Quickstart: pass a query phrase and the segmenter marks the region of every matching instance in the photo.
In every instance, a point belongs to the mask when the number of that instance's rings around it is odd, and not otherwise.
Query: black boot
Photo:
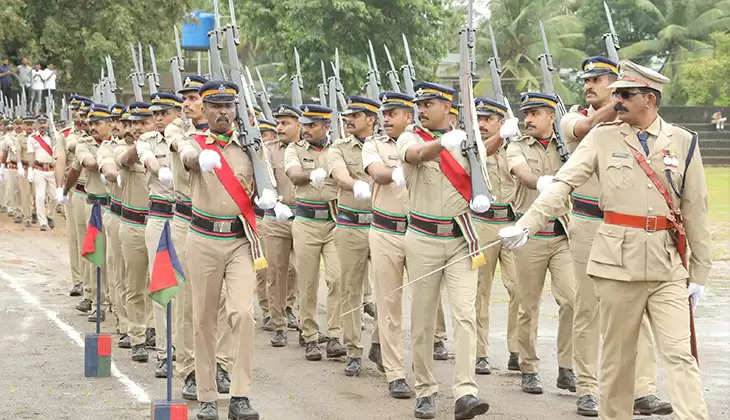
[[[361,369],[361,358],[354,358],[348,357],[346,362],[345,371],[345,376],[359,376]]]
[[[576,403],[577,407],[577,414],[582,416],[593,417],[598,417],[598,402],[595,396],[590,394],[586,394],[578,398]]]
[[[270,342],[272,347],[285,347],[287,344],[287,336],[285,331],[281,330],[277,331],[276,331],[275,335],[271,338]]]
[[[556,386],[560,389],[565,389],[571,392],[576,392],[576,379],[572,369],[564,368],[559,368],[559,372]]]
[[[139,362],[148,362],[148,354],[144,344],[139,344],[141,345],[136,345],[132,346],[131,353],[131,360]]]
[[[656,395],[650,395],[639,398],[634,401],[634,415],[668,415],[673,413],[672,405],[668,402],[660,400]]]
[[[259,420],[259,414],[251,407],[249,399],[246,397],[231,397],[230,401],[228,419],[231,420]]]
[[[516,352],[510,352],[508,364],[508,370],[513,371],[520,371],[519,360],[519,354]]]
[[[287,323],[287,328],[291,330],[297,330],[299,327],[298,320],[293,312],[293,309],[290,307],[286,307],[285,311]]]
[[[537,373],[522,373],[522,382],[521,386],[523,391],[527,393],[534,394],[542,394],[543,390],[540,379]]]
[[[158,359],[155,371],[155,377],[158,378],[166,378],[167,376],[167,358],[163,358],[165,359]]]
[[[396,399],[408,399],[412,397],[413,393],[411,389],[404,378],[396,379],[388,384],[390,396]]]
[[[443,341],[438,341],[434,343],[433,358],[435,360],[448,360],[448,352],[445,345]]]
[[[476,362],[475,369],[475,373],[478,374],[483,375],[487,375],[491,374],[491,371],[489,363],[487,357],[479,357]]]
[[[462,420],[471,419],[487,412],[489,408],[489,404],[473,395],[465,395],[456,400],[454,410],[455,420]]]
[[[213,400],[213,402],[200,402],[200,408],[197,415],[197,420],[218,420],[217,404]]]
[[[217,368],[216,373],[216,383],[218,392],[222,394],[228,394],[230,391],[230,385],[231,383],[229,374],[218,362],[216,365]]]
[[[426,397],[420,397],[416,399],[416,403],[414,411],[414,417],[421,419],[431,419],[435,418],[436,414],[436,406],[437,394],[435,393],[431,395]]]
[[[380,345],[379,343],[372,343],[370,349],[368,357],[372,362],[376,364],[377,367],[380,372],[385,372],[384,367],[382,363],[382,357]]]
[[[197,386],[195,376],[195,370],[186,377],[182,390],[181,394],[184,399],[193,401],[197,399]]]
[[[327,342],[326,351],[327,358],[335,358],[347,355],[344,347],[337,338],[332,338]]]

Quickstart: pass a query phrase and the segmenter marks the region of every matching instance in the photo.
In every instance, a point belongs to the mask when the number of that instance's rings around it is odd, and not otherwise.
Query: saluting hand
[[[371,193],[369,184],[360,180],[354,182],[353,188],[353,192],[355,199],[360,200],[369,200],[371,197]]]
[[[316,187],[321,187],[324,183],[324,182],[326,175],[326,171],[322,168],[317,168],[313,170],[312,171],[309,176],[311,184]]]
[[[173,183],[173,175],[170,169],[166,167],[163,167],[159,169],[158,173],[158,177],[161,183],[167,186],[171,186]]]
[[[391,177],[393,182],[397,185],[400,186],[404,186],[406,183],[403,170],[401,167],[397,167],[393,169]]]
[[[210,150],[203,150],[199,155],[198,161],[202,172],[210,172],[214,169],[222,167],[220,155],[214,151]]]
[[[440,137],[440,143],[442,147],[448,150],[452,151],[456,151],[461,150],[461,146],[467,137],[465,131],[456,129],[446,133]]]

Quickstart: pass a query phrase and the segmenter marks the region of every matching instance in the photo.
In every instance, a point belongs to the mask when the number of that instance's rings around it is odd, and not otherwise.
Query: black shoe
[[[306,343],[303,337],[303,333],[302,330],[298,330],[298,340],[300,347],[305,347],[306,345]]]
[[[474,395],[465,395],[456,400],[454,408],[454,412],[455,420],[471,419],[479,415],[481,415],[487,412],[489,408],[489,404]]]
[[[565,389],[571,392],[576,392],[576,378],[572,370],[572,369],[563,368],[559,368],[559,372],[556,385],[560,389]]]
[[[139,344],[141,345],[136,345],[132,346],[131,353],[131,360],[139,362],[148,362],[148,354],[147,350],[143,344]]]
[[[37,224],[38,223],[38,219],[36,214],[33,214],[31,219],[31,223],[33,224]]]
[[[96,316],[97,310],[92,310],[94,311],[90,312],[87,318],[88,322],[95,323],[97,315]],[[105,312],[102,308],[102,311],[100,312],[99,321],[104,323],[105,319]]]
[[[384,367],[382,363],[382,357],[380,345],[379,343],[372,343],[370,349],[368,357],[372,362],[376,364],[377,367],[380,372],[385,372]]]
[[[537,373],[523,373],[521,386],[523,391],[527,393],[534,394],[542,394],[543,390],[540,379]]]
[[[438,341],[434,343],[433,358],[435,360],[448,360],[448,352],[445,345],[443,341]]]
[[[373,302],[368,302],[363,304],[363,311],[373,319],[377,319],[377,311],[376,306]]]
[[[262,329],[266,331],[272,331],[272,333],[275,329],[272,321],[270,316],[267,316],[263,318],[262,323]]]
[[[231,420],[259,420],[259,414],[251,407],[249,399],[246,397],[231,397],[230,401],[228,419]]]
[[[329,342],[331,338],[321,332],[320,330],[318,333],[318,343],[321,344],[325,344]]]
[[[316,341],[312,341],[314,342],[306,343],[305,356],[306,360],[313,361],[318,361],[322,359],[321,349]]]
[[[14,223],[17,224],[23,223],[22,222],[22,217],[20,217],[16,216],[15,218],[14,216]]]
[[[216,365],[217,368],[216,373],[216,383],[218,392],[222,394],[228,394],[230,391],[230,385],[231,383],[229,374],[218,362]]]
[[[52,229],[56,228],[55,227],[55,221],[53,219],[49,217],[48,220],[48,227],[50,227]]]
[[[519,354],[516,352],[510,352],[508,364],[507,368],[511,371],[520,371],[519,360]]]
[[[40,225],[40,231],[48,231],[49,229],[48,225]]]
[[[24,224],[25,227],[30,228],[32,226],[31,221],[27,220],[26,220]]]
[[[346,365],[344,370],[346,376],[359,376],[361,369],[361,358],[356,358],[348,357],[346,361]]]
[[[146,339],[145,344],[148,348],[155,348],[156,346],[156,333],[155,328],[147,328],[145,332]]]
[[[478,374],[483,375],[487,375],[491,374],[491,371],[489,363],[487,357],[478,357],[475,366],[475,373]]]
[[[184,399],[193,401],[197,400],[197,386],[195,376],[195,371],[193,371],[185,379],[181,394]]]
[[[216,402],[200,402],[200,408],[197,414],[197,420],[218,420],[218,415],[217,406]]]
[[[158,359],[157,361],[157,365],[155,371],[155,377],[158,378],[166,378],[167,376],[167,360],[166,358],[164,359]]]
[[[119,348],[131,348],[131,341],[130,337],[126,334],[122,334],[117,344]]]
[[[402,378],[389,382],[388,386],[390,395],[392,398],[399,399],[409,399],[413,396],[413,392],[407,383],[405,379]]]
[[[332,338],[327,342],[326,349],[326,354],[327,358],[335,358],[347,355],[344,347],[337,338]]]
[[[275,335],[271,338],[270,342],[272,347],[285,347],[287,344],[287,336],[285,331],[281,330],[277,331],[276,331]]]
[[[286,307],[285,312],[287,323],[287,328],[291,330],[297,330],[299,327],[298,320],[293,312],[293,309],[290,307]]]
[[[81,283],[76,283],[69,292],[69,296],[75,297],[76,296],[81,296],[83,292],[82,285]]]
[[[424,397],[420,397],[416,399],[416,403],[414,411],[414,417],[421,419],[431,419],[435,418],[436,414],[436,404],[437,394],[435,393],[430,396]]]
[[[661,400],[655,395],[649,395],[634,400],[634,415],[668,415],[673,413],[673,409],[671,403]]]
[[[585,394],[587,395],[580,396],[576,402],[577,406],[577,414],[582,416],[593,417],[598,417],[598,402],[595,396],[590,394]]]
[[[77,304],[75,308],[79,311],[85,313],[89,312],[92,308],[92,304],[91,300],[84,298]]]

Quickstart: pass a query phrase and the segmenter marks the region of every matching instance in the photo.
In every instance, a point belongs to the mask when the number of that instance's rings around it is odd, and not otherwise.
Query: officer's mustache
[[[532,124],[530,123],[525,123],[525,129],[533,129],[537,128]]]
[[[629,112],[629,110],[621,104],[619,103],[614,106],[614,110],[618,112],[619,111]]]
[[[588,89],[584,91],[584,95],[593,94],[595,95],[595,93],[592,89]]]
[[[346,123],[346,128],[355,128],[355,125],[352,123],[348,123],[350,122]]]
[[[216,122],[230,122],[228,115],[224,114],[222,115],[221,115],[216,118]]]

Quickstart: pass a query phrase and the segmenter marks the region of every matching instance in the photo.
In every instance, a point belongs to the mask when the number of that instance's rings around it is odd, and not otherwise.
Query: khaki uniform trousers
[[[267,270],[268,276],[268,298],[270,313],[275,330],[285,330],[287,325],[285,309],[293,305],[294,290],[296,286],[296,272],[293,268],[291,262],[294,256],[292,232],[292,221],[279,222],[274,219],[266,219],[266,227],[264,235],[264,242],[266,249],[266,258],[269,266]]]
[[[34,198],[31,184],[28,180],[27,168],[25,168],[25,175],[18,177],[19,203],[23,221],[31,221],[32,217],[33,205],[33,200]]]
[[[601,354],[600,408],[599,415],[601,419],[623,420],[632,418],[634,393],[634,377],[637,358],[637,344],[643,316],[646,311],[662,360],[662,365],[667,377],[675,418],[681,420],[700,420],[709,419],[697,362],[690,352],[689,314],[687,289],[685,280],[671,281],[619,281],[594,277],[599,304],[601,332],[604,339]]]
[[[507,343],[509,352],[519,352],[517,329],[517,321],[519,306],[515,281],[517,277],[514,256],[512,250],[504,249],[499,244],[483,251],[486,259],[486,264],[480,267],[478,273],[478,283],[476,307],[477,347],[476,357],[489,357],[489,309],[491,297],[491,292],[496,266],[499,260],[500,266],[501,280],[509,295],[507,330]],[[492,224],[476,220],[475,226],[483,246],[498,239],[498,231],[506,225],[498,223]]]
[[[90,216],[90,206],[86,203],[87,195],[74,190],[70,198],[72,202],[71,210],[74,212],[73,220],[75,224],[76,244],[79,254],[79,261],[81,273],[81,280],[83,287],[83,297],[94,302],[96,299],[96,271],[93,265],[84,258],[80,256]]]
[[[595,232],[600,224],[600,220],[591,220],[577,216],[571,217],[570,228],[570,246],[576,283],[576,298],[574,308],[573,334],[574,340],[574,366],[577,382],[577,396],[598,395],[598,368],[600,337],[599,306],[594,281],[586,272],[588,260]],[[634,391],[635,398],[656,394],[656,359],[649,321],[646,315],[642,319],[638,341]]]
[[[551,273],[551,291],[559,307],[558,314],[557,353],[558,367],[572,369],[573,327],[573,308],[575,297],[575,288],[571,255],[569,251],[568,239],[564,234],[556,237],[532,237],[524,247],[515,250],[518,284],[518,297],[521,310],[518,317],[520,366],[522,373],[537,373],[539,358],[536,350],[540,304],[547,271]]]
[[[216,401],[218,395],[216,385],[216,348],[215,343],[219,326],[218,311],[221,300],[221,294],[225,294],[229,311],[227,319],[232,329],[231,334],[234,351],[232,365],[229,371],[232,377],[232,381],[230,393],[231,397],[250,396],[253,369],[254,331],[253,304],[255,289],[255,276],[249,242],[244,237],[228,240],[208,238],[195,233],[189,233],[186,243],[186,256],[195,256],[187,266],[192,288],[193,302],[193,318],[195,366],[198,400],[202,402]]]
[[[269,310],[268,287],[270,283],[269,276],[269,269],[267,268],[256,272],[256,294],[259,307],[262,312],[262,319],[270,316]],[[267,222],[264,218],[257,215],[256,218],[257,231],[261,239],[261,243],[264,254],[267,258],[268,262],[268,245],[265,238],[266,236]]]
[[[148,294],[148,255],[145,243],[145,226],[132,224],[121,221],[119,230],[123,259],[126,270],[125,282],[126,286],[126,301],[129,324],[127,333],[133,346],[145,343],[148,316],[145,296]]]
[[[300,313],[300,321],[303,339],[308,343],[317,340],[319,329],[317,321],[317,300],[320,278],[319,273],[320,259],[324,259],[325,271],[325,282],[328,289],[327,298],[327,336],[331,338],[339,338],[342,333],[341,321],[339,316],[341,312],[340,291],[340,268],[333,237],[335,228],[334,222],[328,221],[305,220],[300,218],[296,218],[292,223],[292,235],[294,244],[298,289],[298,294]]]
[[[48,218],[52,219],[56,212],[57,203],[55,194],[56,188],[55,173],[51,171],[34,170],[33,175],[33,182],[35,189],[35,198],[38,221],[41,226],[48,225]]]
[[[107,247],[106,252],[107,274],[107,281],[112,312],[115,314],[117,323],[116,327],[117,331],[126,334],[128,329],[128,322],[125,298],[126,296],[126,291],[124,279],[124,264],[119,237],[120,223],[120,216],[107,211],[105,215],[104,226]]]
[[[411,332],[413,343],[413,368],[415,376],[415,388],[417,397],[428,396],[438,391],[438,385],[433,374],[433,341],[436,314],[439,301],[439,293],[443,285],[447,296],[452,318],[454,340],[455,366],[453,385],[453,396],[455,400],[465,395],[477,395],[478,391],[474,369],[474,363],[476,356],[476,314],[475,310],[477,286],[477,271],[471,269],[471,262],[469,258],[464,259],[442,270],[427,277],[412,285]],[[408,263],[409,277],[414,279],[468,254],[468,247],[464,238],[431,238],[408,230],[405,236],[406,259]]]
[[[77,239],[78,239],[78,226],[75,219],[77,215],[75,211],[74,207],[78,202],[72,198],[75,192],[70,192],[71,196],[65,204],[65,212],[68,232],[67,232],[69,255],[69,263],[71,275],[71,280],[72,286],[83,282],[83,275],[81,262],[80,250]]]
[[[18,177],[17,170],[13,169],[7,169],[5,173],[5,178],[4,183],[6,184],[5,197],[5,203],[8,208],[8,212],[17,211],[19,205],[17,201]]]
[[[341,311],[346,312],[358,307],[358,309],[342,317],[343,341],[348,357],[355,358],[361,358],[363,353],[362,338],[362,318],[365,293],[365,287],[369,282],[369,271],[367,267],[370,254],[368,239],[369,228],[349,228],[337,226],[334,233],[334,241],[340,265],[341,305]],[[377,322],[372,335],[371,343],[379,343]]]
[[[151,276],[157,250],[162,232],[166,221],[172,222],[172,218],[165,219],[149,216],[145,228],[145,243],[147,251],[148,267],[148,275]],[[158,360],[166,359],[167,337],[166,308],[153,301],[151,304],[156,337],[155,344],[157,356]],[[149,291],[149,285],[151,278],[149,276],[146,286],[146,290]],[[174,298],[172,301],[174,312]]]

